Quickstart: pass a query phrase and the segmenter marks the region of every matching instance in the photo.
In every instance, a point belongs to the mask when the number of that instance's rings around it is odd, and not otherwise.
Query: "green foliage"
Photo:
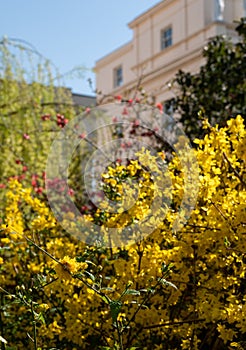
[[[180,121],[183,125],[186,133],[191,139],[204,135],[204,131],[201,127],[201,119],[207,118],[209,122],[213,125],[217,123],[223,127],[227,120],[231,117],[237,114],[246,115],[245,91],[246,91],[246,19],[241,18],[241,22],[237,23],[236,30],[239,36],[239,40],[236,44],[229,38],[223,36],[219,36],[212,38],[204,49],[203,53],[206,63],[202,66],[197,74],[193,74],[180,70],[177,74],[172,84],[172,88],[177,88],[177,97],[169,102],[173,104],[174,108],[181,116]]]
[[[0,152],[0,172],[2,176],[2,180],[16,175],[21,176],[24,181],[27,177],[30,183],[30,175],[37,174],[41,176],[44,170],[48,153],[50,149],[50,145],[56,134],[67,121],[75,115],[74,105],[72,99],[71,91],[61,86],[61,82],[55,78],[58,74],[56,70],[48,60],[43,57],[32,47],[26,43],[19,40],[10,40],[4,37],[0,42],[0,135],[1,139]]]

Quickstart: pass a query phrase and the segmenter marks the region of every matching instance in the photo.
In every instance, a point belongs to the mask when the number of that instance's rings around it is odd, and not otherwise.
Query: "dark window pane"
[[[166,29],[161,31],[161,50],[163,50],[168,47],[172,45],[172,28],[170,27]]]

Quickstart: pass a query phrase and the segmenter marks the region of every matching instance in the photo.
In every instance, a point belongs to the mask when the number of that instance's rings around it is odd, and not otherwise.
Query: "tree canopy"
[[[217,36],[211,39],[203,51],[203,55],[206,61],[197,74],[193,74],[179,70],[170,86],[177,91],[177,97],[170,101],[175,109],[180,115],[180,122],[183,124],[186,134],[192,138],[201,136],[203,134],[201,127],[201,119],[205,117],[213,124],[219,123],[222,127],[229,118],[239,113],[245,117],[246,111],[245,95],[246,87],[246,18],[242,18],[235,28],[239,36],[239,40],[235,43],[230,38],[223,36]]]

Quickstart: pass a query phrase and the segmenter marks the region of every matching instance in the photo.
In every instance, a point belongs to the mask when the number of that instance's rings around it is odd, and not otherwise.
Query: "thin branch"
[[[238,172],[232,165],[230,161],[225,153],[226,152],[223,152],[223,156],[229,165],[230,168],[234,174],[239,180],[243,185],[245,188],[246,186],[246,184],[243,178]]]
[[[199,284],[198,288],[204,289],[209,291],[214,292],[220,293],[221,291],[222,290],[213,289],[215,288],[210,288],[200,285]],[[184,284],[188,286],[190,285],[191,286],[195,285],[192,283],[182,281],[178,280],[172,280],[172,283],[177,284]]]
[[[39,289],[43,289],[45,287],[58,280],[60,278],[56,278],[48,282],[43,285],[40,286]]]
[[[206,229],[220,231],[222,230],[219,228],[212,227],[206,226],[202,226],[191,224],[186,224],[186,228],[187,226],[196,228],[201,229]]]
[[[116,325],[117,333],[118,337],[119,347],[120,350],[124,350],[123,345],[122,337],[122,333],[119,326],[119,323],[116,317]]]
[[[43,103],[40,103],[41,108],[42,107],[49,106],[62,106],[75,107],[76,105],[75,103],[71,102],[70,103],[66,102],[47,102]],[[2,117],[6,117],[18,114],[19,112],[23,112],[31,108],[29,104],[28,105],[21,107],[18,109],[1,115]]]
[[[38,349],[37,338],[37,330],[35,316],[33,306],[33,302],[31,299],[31,312],[32,316],[33,330],[33,338],[34,346],[34,350],[37,350]]]
[[[26,240],[32,244],[41,251],[48,256],[53,260],[59,264],[63,266],[64,266],[61,262],[52,255],[38,245],[32,240],[26,236],[24,234],[23,236]]]
[[[196,319],[184,321],[173,322],[169,322],[158,324],[147,326],[146,326],[141,329],[152,329],[156,328],[172,326],[176,326],[184,324],[198,322],[202,322],[206,320],[203,318],[200,319]]]
[[[129,325],[134,321],[137,314],[143,305],[150,300],[152,294],[152,290],[154,290],[155,291],[158,286],[162,284],[161,283],[162,279],[166,277],[166,274],[162,274],[162,277],[158,279],[156,283],[153,287],[148,290],[147,294],[140,304],[138,306],[131,318],[129,320],[126,326],[124,326],[123,331],[128,328]]]
[[[139,78],[136,86],[134,95],[133,100],[135,100],[137,96],[137,94],[139,91],[139,89],[143,79],[143,75],[141,74],[140,78]]]
[[[212,201],[211,202],[212,204],[219,213],[224,219],[227,223],[228,221],[228,219],[217,205]]]

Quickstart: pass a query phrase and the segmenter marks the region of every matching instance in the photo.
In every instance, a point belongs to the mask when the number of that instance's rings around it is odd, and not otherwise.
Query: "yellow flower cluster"
[[[20,235],[23,233],[24,229],[23,215],[19,209],[19,204],[21,200],[21,193],[22,187],[20,183],[16,180],[12,180],[9,186],[9,190],[6,195],[7,201],[5,210],[6,212],[6,216],[5,223],[0,228],[6,230],[10,235],[8,239],[10,239],[10,237],[15,240],[16,239],[20,239]]]
[[[57,275],[62,279],[71,279],[73,275],[81,271],[85,270],[88,266],[88,264],[83,262],[77,262],[76,259],[72,258],[68,257],[70,256],[65,256],[64,258],[59,261],[59,263],[56,263],[55,267],[54,268],[56,272]]]
[[[138,225],[138,229],[142,231],[142,238],[145,232],[150,232],[154,231],[150,227],[157,227],[161,224],[166,208],[165,202],[169,202],[171,198],[169,174],[163,174],[164,161],[162,152],[158,157],[151,155],[149,151],[144,149],[136,154],[137,160],[130,160],[128,165],[122,165],[118,164],[108,167],[108,171],[102,175],[104,192],[111,201],[115,201],[113,205],[107,201],[103,202],[90,220],[97,224],[102,225],[103,228],[117,228],[124,236],[124,228],[134,225]],[[134,236],[135,241],[138,236]]]
[[[97,348],[101,345],[114,348],[115,339],[110,308],[88,285],[93,285],[95,289],[100,289],[113,300],[118,300],[130,280],[133,284],[129,287],[140,292],[126,295],[120,299],[122,303],[117,320],[120,325],[130,322],[123,336],[124,345],[131,340],[131,345],[145,349],[173,349],[226,348],[242,342],[246,336],[246,270],[245,263],[246,241],[246,173],[245,169],[246,133],[242,117],[238,116],[229,121],[224,129],[207,125],[209,132],[203,140],[196,140],[197,145],[196,156],[200,169],[199,182],[199,192],[196,205],[186,225],[178,233],[172,230],[182,199],[185,176],[180,159],[174,157],[167,170],[168,176],[171,180],[171,194],[168,180],[163,178],[158,164],[164,157],[155,157],[144,151],[136,155],[136,159],[125,165],[112,166],[102,175],[104,190],[109,199],[115,201],[117,212],[109,211],[105,200],[105,210],[99,210],[89,219],[103,226],[122,228],[130,226],[135,220],[140,222],[148,217],[148,225],[152,225],[151,234],[134,244],[112,249],[101,246],[90,247],[68,235],[58,226],[46,203],[36,199],[29,190],[23,189],[18,182],[11,183],[11,190],[8,195],[4,228],[8,225],[21,234],[25,231],[27,237],[35,234],[41,247],[60,260],[55,266],[46,255],[30,246],[19,235],[12,244],[6,238],[13,240],[11,233],[2,230],[1,246],[6,248],[2,260],[0,282],[4,289],[12,288],[21,282],[33,279],[38,269],[45,280],[38,302],[49,306],[44,311],[46,323],[38,327],[39,347],[61,347],[69,349],[80,349]],[[4,336],[10,345],[18,345],[18,349],[23,349],[26,322],[21,321],[15,334],[15,344],[9,330]],[[156,282],[162,275],[163,263],[173,264],[169,279],[178,289],[172,288],[164,281],[155,288]],[[154,205],[155,210],[151,209],[156,198],[161,196],[170,200],[170,204],[165,213]],[[69,277],[87,269],[87,287],[83,282]],[[14,323],[12,315],[5,323]],[[12,307],[17,319],[20,312]],[[22,310],[22,320],[26,319]]]

